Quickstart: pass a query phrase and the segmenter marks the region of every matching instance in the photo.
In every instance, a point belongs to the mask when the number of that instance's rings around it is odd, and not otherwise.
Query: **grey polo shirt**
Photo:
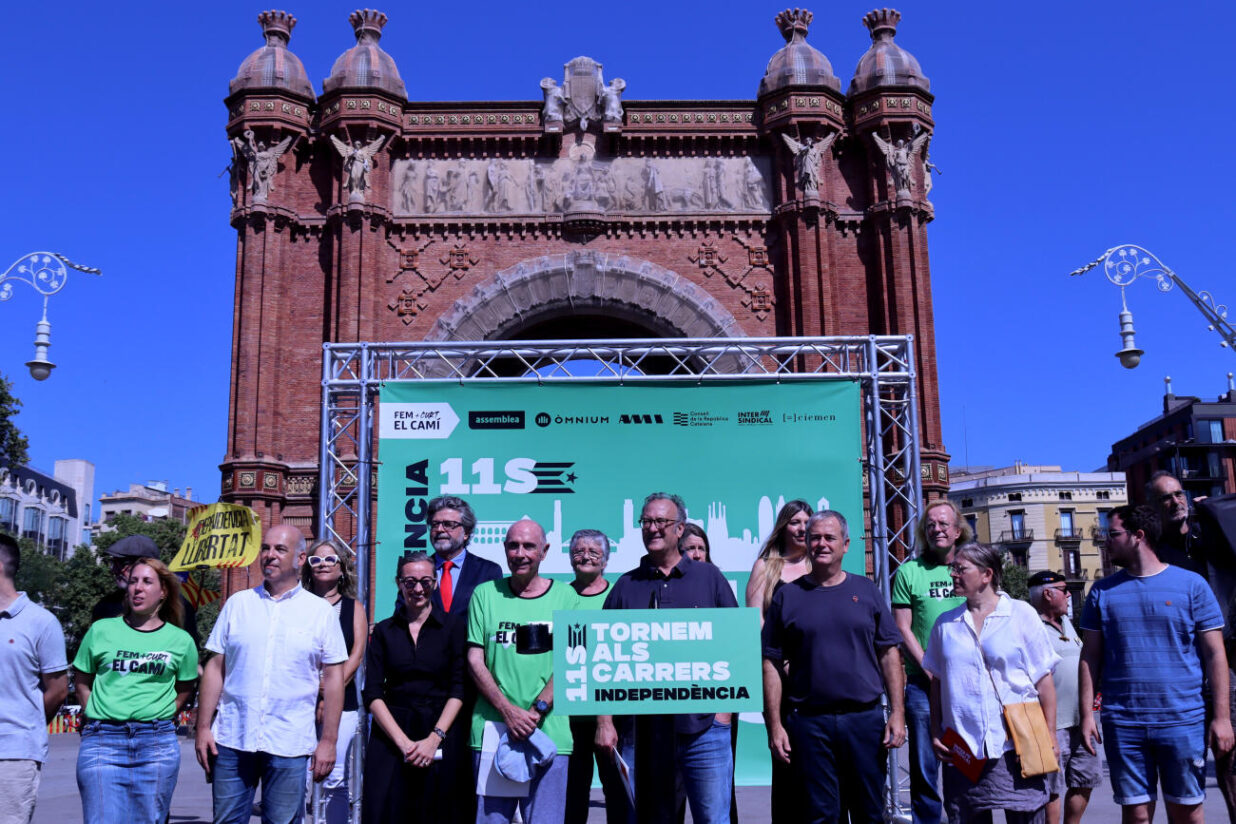
[[[55,617],[45,609],[29,600],[22,591],[13,603],[0,612],[0,759],[46,761],[48,753],[48,733],[40,684],[42,675],[66,671],[68,666],[63,632]]]

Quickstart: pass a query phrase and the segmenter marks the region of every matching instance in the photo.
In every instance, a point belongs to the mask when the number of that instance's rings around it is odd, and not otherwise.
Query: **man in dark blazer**
[[[433,558],[438,585],[433,595],[433,603],[452,615],[466,615],[472,593],[479,584],[504,577],[502,570],[498,564],[468,552],[466,548],[476,524],[476,518],[469,504],[461,498],[453,496],[440,496],[429,501],[427,522],[430,530],[430,539],[435,551]]]
[[[434,550],[433,560],[438,584],[432,596],[434,605],[442,608],[456,621],[467,621],[468,605],[477,586],[487,581],[501,579],[504,573],[499,565],[466,550],[476,524],[476,517],[468,503],[457,496],[440,496],[429,501],[427,521]],[[447,734],[452,739],[443,749],[442,771],[455,790],[444,798],[449,808],[443,811],[442,820],[451,824],[472,824],[476,817],[476,797],[471,750],[468,745],[468,723],[455,723]],[[475,684],[469,677],[465,683],[464,705],[457,718],[470,719],[477,697]]]

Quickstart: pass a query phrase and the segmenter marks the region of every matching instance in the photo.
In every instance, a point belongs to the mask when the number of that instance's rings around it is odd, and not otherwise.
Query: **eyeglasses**
[[[452,520],[434,520],[429,523],[430,530],[445,529],[443,530],[452,531],[464,525],[461,522]]]
[[[1067,594],[1067,587],[1046,587],[1043,592],[1053,592],[1061,594]]]
[[[641,517],[638,522],[642,528],[651,530],[660,531],[665,529],[674,524],[679,522],[675,519],[653,518]]]
[[[419,588],[427,592],[433,589],[436,579],[428,577],[424,578],[403,577],[397,579],[397,583],[402,587],[409,589],[414,589]]]
[[[570,557],[575,558],[588,558],[599,559],[603,557],[603,553],[600,549],[578,548],[572,548],[569,552]]]
[[[1129,532],[1125,530],[1121,530],[1109,529],[1108,534],[1108,538],[1114,538],[1123,535],[1129,534]]]
[[[310,556],[307,560],[311,567],[325,566],[330,567],[336,566],[340,563],[340,559],[336,556]]]

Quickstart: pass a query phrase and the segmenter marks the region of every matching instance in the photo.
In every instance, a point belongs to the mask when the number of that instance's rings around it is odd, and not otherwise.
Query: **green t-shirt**
[[[529,709],[553,674],[553,652],[531,655],[517,653],[515,646],[515,628],[522,624],[551,621],[555,610],[580,609],[580,598],[566,582],[554,581],[546,592],[535,598],[520,598],[511,593],[508,578],[483,583],[475,589],[469,604],[467,643],[484,649],[484,662],[503,693],[513,705]],[[540,728],[552,739],[560,755],[572,752],[572,738],[568,718],[557,714],[551,709]],[[503,722],[502,716],[483,696],[479,696],[473,713],[470,744],[473,749],[481,749],[485,721]]]
[[[605,589],[598,593],[593,595],[581,595],[577,594],[579,601],[578,609],[583,609],[587,610],[596,609],[602,609],[606,598],[610,591],[612,585],[607,579]]]
[[[169,623],[153,631],[138,631],[129,626],[122,616],[98,620],[88,630],[73,662],[73,668],[94,676],[85,716],[93,720],[146,721],[171,719],[175,713],[175,682],[192,681],[197,678],[198,655],[194,642],[187,632]]]
[[[948,565],[926,560],[920,557],[903,563],[897,571],[891,590],[892,608],[910,608],[912,616],[912,632],[925,653],[931,632],[938,617],[945,612],[964,603],[964,598],[952,594],[953,586]],[[921,675],[922,669],[906,654],[905,665],[908,675]]]

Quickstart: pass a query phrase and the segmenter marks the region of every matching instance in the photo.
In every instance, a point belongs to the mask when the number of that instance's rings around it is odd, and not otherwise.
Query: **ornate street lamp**
[[[0,301],[8,301],[13,295],[13,281],[25,283],[43,295],[43,311],[41,320],[36,323],[35,351],[34,358],[26,363],[32,377],[38,381],[46,380],[55,366],[48,358],[51,326],[47,318],[47,307],[50,296],[56,294],[66,285],[69,269],[96,275],[101,274],[101,270],[73,263],[58,252],[34,252],[23,256],[13,263],[0,277]]]
[[[1227,306],[1216,303],[1209,291],[1196,292],[1152,253],[1137,245],[1127,244],[1110,248],[1094,261],[1070,273],[1071,276],[1079,276],[1102,264],[1106,278],[1121,289],[1122,309],[1119,315],[1122,349],[1115,354],[1125,368],[1133,369],[1139,364],[1143,350],[1137,348],[1134,341],[1133,319],[1125,298],[1125,287],[1139,278],[1154,278],[1159,292],[1168,292],[1178,285],[1194,305],[1209,321],[1209,330],[1218,332],[1222,339],[1219,346],[1236,348],[1236,331],[1227,320]]]

